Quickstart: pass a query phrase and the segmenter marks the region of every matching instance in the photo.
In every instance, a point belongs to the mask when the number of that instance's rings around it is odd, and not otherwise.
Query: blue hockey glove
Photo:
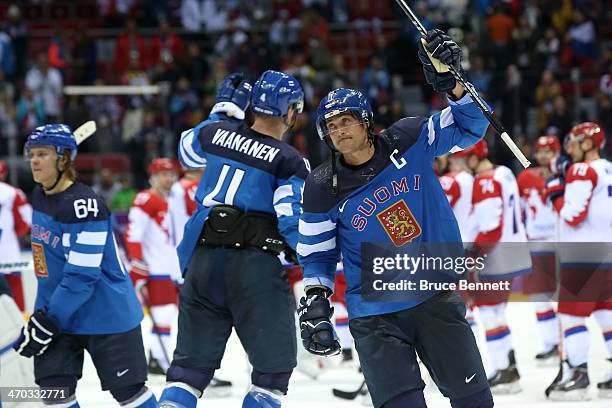
[[[449,92],[456,86],[456,81],[448,69],[448,66],[452,66],[457,72],[463,73],[461,65],[462,50],[450,37],[442,31],[436,29],[428,31],[427,37],[422,38],[419,42],[419,47],[418,56],[423,65],[423,69],[426,80],[433,88],[437,92]]]
[[[23,356],[30,357],[43,354],[49,346],[52,340],[60,334],[60,330],[54,322],[47,316],[43,310],[37,310],[30,318],[27,324],[23,329],[21,335],[13,346],[16,351]]]
[[[556,200],[564,195],[565,187],[565,181],[564,177],[558,176],[553,176],[548,178],[545,184],[543,196],[545,202],[549,200],[554,204]]]
[[[215,104],[211,110],[211,114],[224,114],[229,117],[233,117],[237,119],[243,120],[245,116],[245,112],[249,104],[252,87],[250,83],[244,80],[242,73],[232,73],[226,77],[217,89]]]
[[[334,310],[326,296],[326,291],[319,287],[307,289],[306,295],[300,299],[298,310],[301,336],[303,345],[308,352],[318,355],[332,356],[341,353],[341,348],[338,339],[331,322],[331,318]]]

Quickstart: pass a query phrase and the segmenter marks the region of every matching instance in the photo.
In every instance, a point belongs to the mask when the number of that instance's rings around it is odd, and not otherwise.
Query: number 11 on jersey
[[[230,165],[225,164],[222,168],[219,177],[215,186],[209,194],[205,196],[201,203],[205,206],[210,207],[221,204],[233,205],[234,198],[242,181],[245,171],[241,169],[234,169],[230,182],[224,189],[225,181],[231,169]]]

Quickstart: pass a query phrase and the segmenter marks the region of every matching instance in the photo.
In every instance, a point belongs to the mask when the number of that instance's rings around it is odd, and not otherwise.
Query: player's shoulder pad
[[[331,159],[328,159],[313,170],[306,179],[303,197],[303,211],[307,212],[322,213],[327,212],[333,208],[340,200],[340,196],[334,196],[332,193],[332,170]]]
[[[229,120],[221,120],[216,116],[208,123],[203,126],[199,125],[193,128],[198,131],[197,137],[202,141],[204,139],[212,139],[221,126],[225,130],[231,131],[235,131],[242,125],[243,121]]]
[[[426,119],[422,117],[406,117],[399,120],[386,129],[381,132],[379,136],[384,142],[390,145],[393,149],[397,148],[400,152],[400,153],[406,150],[416,143],[420,135]]]
[[[281,146],[281,152],[282,162],[278,169],[277,177],[281,179],[287,179],[295,175],[305,181],[311,170],[311,165],[307,158],[305,158],[292,146],[284,142],[280,142]]]
[[[597,177],[598,179],[597,173],[593,167],[589,163],[585,162],[578,162],[573,164],[567,169],[566,182],[568,183],[574,180],[590,180],[596,183]]]
[[[63,192],[49,196],[45,196],[39,187],[33,195],[33,207],[37,210],[41,211],[51,216],[55,221],[66,224],[71,224],[92,221],[103,221],[108,219],[110,215],[109,211],[104,200],[95,194],[91,187],[76,181],[73,185]]]

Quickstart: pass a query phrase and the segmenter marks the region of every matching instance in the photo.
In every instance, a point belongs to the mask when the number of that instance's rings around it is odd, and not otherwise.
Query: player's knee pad
[[[385,408],[403,408],[407,407],[416,408],[427,408],[422,388],[418,390],[413,390],[404,392],[392,398],[384,403],[382,407]]]
[[[243,400],[242,408],[281,408],[281,399],[282,395],[280,391],[268,389],[256,386],[251,386],[248,392]]]
[[[213,377],[214,369],[195,369],[178,366],[173,364],[169,368],[167,372],[166,379],[167,383],[184,383],[192,387],[201,393],[209,384]]]
[[[139,383],[137,384],[129,385],[125,387],[111,389],[110,392],[113,397],[122,407],[129,408],[155,408],[157,402],[153,393],[146,387],[144,383]]]
[[[278,373],[261,373],[254,368],[251,375],[251,380],[253,385],[261,388],[280,391],[284,395],[287,393],[289,381],[292,371],[288,372]]]
[[[489,387],[475,393],[462,398],[454,398],[450,400],[452,408],[492,408],[494,404],[491,392]]]
[[[76,400],[76,395],[77,377],[75,376],[66,375],[62,376],[54,376],[42,378],[38,382],[39,388],[60,388],[66,391],[60,394],[50,393],[44,395],[43,402],[46,405],[51,405],[69,408],[74,408],[79,406]]]

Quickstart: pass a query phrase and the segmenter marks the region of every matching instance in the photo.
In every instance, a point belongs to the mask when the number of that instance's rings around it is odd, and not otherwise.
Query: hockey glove
[[[249,104],[252,87],[250,83],[244,80],[242,73],[232,73],[226,77],[217,89],[215,104],[210,113],[213,114],[221,114],[241,120],[245,119],[245,112]]]
[[[553,176],[546,181],[543,196],[545,202],[549,200],[554,205],[555,201],[560,198],[563,197],[565,189],[565,182],[564,178],[559,176],[555,177]]]
[[[142,261],[135,259],[131,262],[129,273],[133,284],[138,293],[146,283],[149,275],[149,269],[147,265]]]
[[[437,29],[428,31],[428,35],[420,40],[418,55],[423,65],[423,69],[426,80],[433,88],[437,92],[446,93],[451,91],[456,86],[456,81],[453,76],[449,71],[448,66],[452,66],[457,72],[463,73],[461,65],[462,50],[449,36],[442,31]]]
[[[332,356],[341,353],[341,348],[338,339],[331,322],[331,318],[334,310],[326,296],[326,291],[319,287],[308,289],[305,296],[300,299],[298,309],[298,313],[300,324],[300,329],[303,346],[309,352],[316,355]]]
[[[60,334],[59,328],[43,310],[37,310],[30,318],[27,324],[23,329],[21,335],[13,346],[16,351],[23,356],[30,357],[43,354],[47,349],[52,340]]]

